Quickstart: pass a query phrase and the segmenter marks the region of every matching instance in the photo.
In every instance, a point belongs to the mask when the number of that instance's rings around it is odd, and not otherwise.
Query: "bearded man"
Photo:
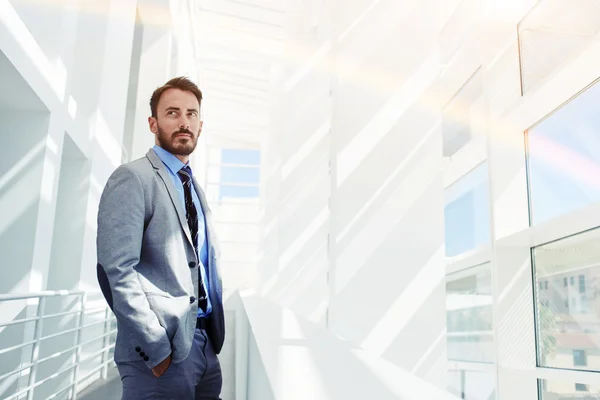
[[[150,131],[155,135],[155,145],[144,157],[118,167],[108,180],[100,200],[97,237],[98,279],[103,293],[117,320],[118,328],[114,356],[122,380],[124,400],[141,399],[174,399],[219,400],[222,383],[221,368],[217,357],[223,345],[225,330],[221,281],[218,268],[219,254],[210,212],[204,193],[194,178],[188,159],[196,147],[203,123],[200,118],[202,94],[198,87],[186,77],[177,77],[155,90],[150,101],[151,115],[148,119]]]

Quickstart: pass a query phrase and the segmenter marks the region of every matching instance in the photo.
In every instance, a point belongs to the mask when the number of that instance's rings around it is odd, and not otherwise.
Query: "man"
[[[118,167],[108,180],[100,200],[97,237],[98,277],[104,295],[117,318],[118,329],[114,357],[122,380],[124,400],[141,399],[214,400],[220,398],[222,379],[218,357],[224,341],[224,318],[221,281],[218,271],[218,252],[210,212],[203,192],[197,183],[188,164],[202,129],[200,114],[202,94],[196,85],[186,78],[180,77],[173,79],[154,91],[150,101],[151,115],[148,120],[156,145],[142,158]]]

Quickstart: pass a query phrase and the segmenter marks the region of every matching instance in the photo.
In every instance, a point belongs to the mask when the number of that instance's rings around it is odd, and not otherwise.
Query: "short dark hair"
[[[157,118],[157,106],[162,95],[167,89],[175,88],[183,91],[187,91],[193,93],[197,99],[200,106],[202,99],[202,93],[196,84],[186,77],[174,77],[165,84],[154,91],[151,97],[150,102],[151,113],[152,117]]]

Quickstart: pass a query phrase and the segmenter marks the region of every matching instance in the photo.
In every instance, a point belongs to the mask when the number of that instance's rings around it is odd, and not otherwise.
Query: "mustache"
[[[184,128],[182,128],[172,133],[173,136],[180,134],[188,134],[192,137],[194,137],[193,133],[188,129]]]

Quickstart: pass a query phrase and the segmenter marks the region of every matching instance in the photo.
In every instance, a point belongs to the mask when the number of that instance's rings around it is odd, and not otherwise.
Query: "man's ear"
[[[156,118],[155,118],[151,116],[149,117],[148,118],[149,128],[152,133],[156,134],[158,133],[157,122]]]

